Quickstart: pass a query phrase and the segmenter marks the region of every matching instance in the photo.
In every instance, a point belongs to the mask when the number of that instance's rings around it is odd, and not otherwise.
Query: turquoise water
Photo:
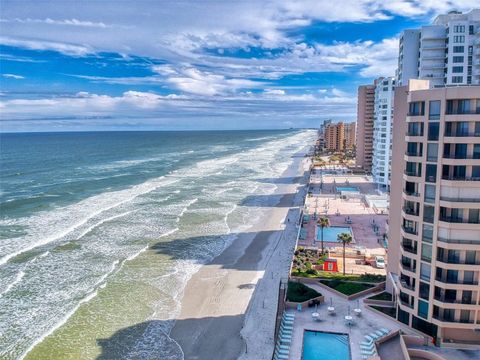
[[[359,189],[356,187],[336,187],[336,191],[339,192],[359,192]]]
[[[303,349],[302,360],[350,360],[349,336],[345,334],[339,334],[311,331],[304,331]]]
[[[339,234],[343,233],[347,233],[352,234],[351,227],[331,226],[323,229],[323,234],[324,238],[323,238],[325,242],[339,242],[338,237]],[[317,234],[317,240],[321,242],[321,236],[322,231],[320,226],[317,226],[318,229]]]
[[[118,348],[119,355],[110,358],[135,359],[160,358],[164,360],[181,360],[181,350],[168,336],[171,322],[180,309],[182,292],[189,278],[201,265],[216,256],[241,233],[248,232],[253,219],[257,219],[282,196],[274,193],[278,180],[293,161],[292,157],[315,139],[314,131],[203,131],[199,132],[111,132],[0,134],[0,165],[0,359],[73,359],[96,359],[104,349]],[[117,345],[115,334],[126,328],[134,330],[128,344]]]

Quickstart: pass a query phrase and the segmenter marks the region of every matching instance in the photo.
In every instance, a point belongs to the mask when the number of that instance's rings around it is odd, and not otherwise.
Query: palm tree
[[[323,217],[318,220],[318,224],[321,228],[321,250],[322,256],[324,253],[324,229],[325,227],[329,227],[330,225],[329,219],[327,217]]]
[[[338,240],[342,243],[343,247],[343,275],[345,275],[345,270],[346,266],[345,261],[345,247],[352,242],[352,235],[349,233],[342,233],[338,235]]]

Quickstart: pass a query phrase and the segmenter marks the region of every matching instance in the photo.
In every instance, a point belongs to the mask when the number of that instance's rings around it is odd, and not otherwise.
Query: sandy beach
[[[304,190],[300,185],[304,185],[309,165],[308,159],[301,154],[296,154],[293,162],[278,181],[278,187],[274,195],[283,195],[277,205],[269,209],[261,219],[253,219],[256,224],[247,232],[239,234],[236,240],[221,254],[209,263],[203,266],[189,281],[184,292],[181,311],[169,336],[181,346],[185,359],[270,359],[274,345],[273,339],[279,280],[288,277],[289,267],[295,244],[297,230],[296,223],[299,212],[298,206],[302,205]]]

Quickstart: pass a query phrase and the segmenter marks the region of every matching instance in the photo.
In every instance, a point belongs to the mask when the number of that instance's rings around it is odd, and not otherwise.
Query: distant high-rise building
[[[391,153],[392,135],[393,109],[393,93],[395,86],[395,77],[380,77],[375,82],[374,107],[373,136],[373,147],[372,174],[374,182],[388,188],[390,184]]]
[[[372,167],[373,145],[373,132],[375,89],[375,85],[363,85],[358,88],[357,118],[356,133],[356,166],[360,167],[369,172],[370,172]]]
[[[355,142],[355,123],[346,123],[340,122],[338,123],[330,123],[325,126],[325,146],[327,150],[332,151],[341,151],[353,149]]]
[[[453,12],[444,15],[440,15],[434,20],[432,25],[424,26],[419,29],[411,30],[405,30],[400,37],[397,76],[397,85],[407,85],[409,79],[429,79],[432,86],[480,84],[480,9],[476,9],[467,13]]]
[[[480,86],[446,87],[433,88],[428,80],[410,80],[409,85],[396,88],[393,128],[392,174],[389,216],[389,240],[387,290],[394,294],[398,320],[436,338],[436,343],[441,346],[466,347],[480,345],[480,219]]]
[[[350,150],[354,148],[355,147],[356,137],[356,123],[352,122],[353,123],[345,123],[344,126],[344,150]]]

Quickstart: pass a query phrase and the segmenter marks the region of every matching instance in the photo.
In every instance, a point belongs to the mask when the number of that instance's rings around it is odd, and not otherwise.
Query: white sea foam
[[[63,238],[77,229],[88,223],[89,220],[107,211],[133,200],[139,196],[155,190],[159,187],[173,184],[179,179],[165,179],[165,177],[161,177],[132,187],[128,189],[105,193],[85,199],[75,204],[48,212],[35,215],[28,219],[20,219],[16,222],[29,225],[34,231],[23,237],[15,238],[10,241],[2,242],[3,252],[11,251],[0,258],[0,265],[6,264],[9,260],[25,252]]]
[[[2,297],[11,290],[14,286],[20,282],[25,275],[25,274],[21,269],[17,274],[14,280],[14,281],[7,285],[5,289],[1,292],[0,293],[0,298]]]

